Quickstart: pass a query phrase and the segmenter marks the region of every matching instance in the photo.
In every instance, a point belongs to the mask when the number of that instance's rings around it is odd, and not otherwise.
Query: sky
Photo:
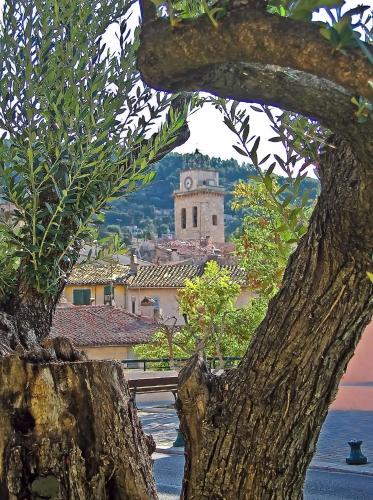
[[[236,152],[232,145],[238,143],[234,135],[223,122],[222,114],[211,105],[204,105],[202,109],[198,111],[189,118],[190,138],[185,144],[174,150],[180,153],[193,152],[197,148],[201,153],[226,159],[234,158],[240,163],[249,161]],[[250,121],[252,133],[261,136],[261,144],[259,150],[259,156],[263,156],[269,152],[275,152],[279,154],[281,151],[281,146],[268,142],[268,138],[274,135],[269,126],[268,120],[263,113],[256,112],[249,109]]]
[[[189,124],[191,136],[187,143],[175,150],[181,153],[192,152],[197,148],[203,153],[212,156],[218,156],[224,159],[234,158],[240,163],[246,160],[234,150],[232,146],[235,142],[234,136],[223,123],[221,114],[211,106],[205,106],[202,110],[190,117]],[[281,154],[281,146],[275,143],[268,142],[268,138],[273,136],[268,120],[263,114],[250,110],[251,117],[250,121],[252,133],[261,136],[261,145],[259,149],[259,154],[263,156],[268,153],[274,153]],[[371,15],[373,10],[373,0],[347,0],[344,7],[348,10],[359,5],[367,5],[372,7]],[[314,20],[325,20],[326,16],[320,11],[314,16]],[[309,175],[314,176],[310,169]],[[372,28],[372,19],[370,23],[370,28]]]

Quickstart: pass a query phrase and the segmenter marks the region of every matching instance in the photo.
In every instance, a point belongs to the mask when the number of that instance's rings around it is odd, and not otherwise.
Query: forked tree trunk
[[[157,498],[151,465],[149,443],[143,432],[131,399],[122,368],[118,363],[93,361],[87,362],[33,364],[16,356],[0,357],[0,500],[38,499],[73,500],[135,499],[141,500]]]
[[[271,302],[266,318],[259,328],[247,353],[238,368],[218,378],[208,372],[202,359],[197,357],[180,374],[179,409],[182,429],[187,438],[185,474],[182,498],[192,500],[215,499],[238,500],[301,499],[306,470],[314,452],[319,432],[346,366],[372,313],[372,287],[366,275],[373,241],[370,203],[373,198],[372,171],[369,162],[359,162],[348,144],[335,140],[335,146],[323,156],[321,168],[322,192],[311,220],[309,230],[290,259],[281,290]]]
[[[18,291],[0,308],[0,500],[46,499],[63,500],[153,499],[157,498],[150,457],[155,442],[144,435],[133,404],[121,364],[114,362],[87,361],[83,354],[75,350],[68,339],[58,338],[45,338],[49,332],[55,307],[63,287],[55,296],[44,296],[28,288],[20,276]]]
[[[17,272],[17,286],[9,295],[6,300],[0,303],[0,355],[5,355],[15,353],[35,360],[39,359],[41,361],[55,358],[54,353],[47,353],[41,349],[40,344],[49,334],[55,309],[64,288],[64,282],[60,282],[58,291],[53,295],[44,294],[30,287],[23,277],[26,273],[21,260],[20,267]]]

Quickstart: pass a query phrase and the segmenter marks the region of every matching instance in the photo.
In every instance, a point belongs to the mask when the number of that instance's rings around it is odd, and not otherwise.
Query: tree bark
[[[330,128],[349,119],[355,110],[350,101],[352,96],[361,95],[369,100],[373,99],[373,88],[368,83],[373,81],[372,66],[361,50],[334,51],[329,42],[321,36],[318,25],[269,14],[262,9],[258,10],[247,6],[227,13],[220,22],[218,29],[214,28],[206,16],[190,21],[182,22],[178,29],[172,29],[168,20],[158,19],[143,25],[138,61],[138,66],[145,81],[154,88],[170,92],[190,91],[205,91],[241,101],[251,101],[269,104],[317,118]]]
[[[132,402],[122,367],[117,363],[93,361],[89,362],[32,364],[14,355],[0,358],[0,496],[2,500],[34,499],[75,500],[156,499],[157,495],[152,474],[149,443],[143,432]]]
[[[29,287],[19,280],[18,286],[15,292],[11,295],[6,303],[0,304],[0,356],[13,354],[17,354],[23,358],[35,362],[39,360],[42,362],[54,360],[71,361],[82,359],[81,354],[67,341],[70,345],[69,352],[69,358],[59,349],[60,345],[58,342],[50,343],[47,350],[43,345],[43,341],[49,334],[56,306],[62,292],[63,286],[61,285],[59,293],[55,295],[44,295]]]
[[[314,452],[319,432],[342,375],[361,335],[373,312],[372,286],[365,273],[372,267],[373,228],[370,205],[373,195],[372,162],[373,148],[373,122],[371,114],[364,123],[358,123],[350,100],[356,94],[372,99],[372,67],[361,51],[336,52],[320,34],[317,25],[271,15],[249,6],[231,11],[224,16],[217,30],[203,17],[183,23],[174,31],[164,19],[149,21],[143,26],[138,64],[145,81],[156,88],[168,91],[207,91],[219,96],[245,102],[257,102],[273,105],[317,119],[336,134],[320,160],[321,193],[307,232],[289,261],[280,291],[270,303],[268,311],[239,367],[218,377],[209,373],[202,359],[197,356],[180,374],[178,409],[183,433],[187,439],[182,499],[249,499],[301,499],[306,470]]]
[[[180,375],[179,410],[182,431],[187,437],[185,474],[182,498],[190,500],[215,499],[301,499],[306,470],[314,452],[320,429],[348,362],[373,311],[372,286],[366,275],[373,241],[370,202],[373,196],[373,179],[371,166],[358,161],[351,147],[344,140],[337,139],[321,160],[322,190],[307,233],[290,259],[280,292],[271,302],[265,319],[259,328],[251,345],[239,367],[219,377],[209,374],[202,360],[197,357]]]

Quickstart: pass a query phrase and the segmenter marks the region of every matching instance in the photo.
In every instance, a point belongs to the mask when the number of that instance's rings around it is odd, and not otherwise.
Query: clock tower
[[[225,242],[224,235],[224,188],[219,185],[219,172],[213,169],[197,168],[192,168],[180,171],[180,188],[174,192],[175,238],[182,240],[204,240],[209,236],[214,243],[221,243]]]

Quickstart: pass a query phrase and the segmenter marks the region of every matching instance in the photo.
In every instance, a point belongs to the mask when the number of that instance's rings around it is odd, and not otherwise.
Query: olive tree
[[[155,493],[147,442],[142,432],[120,367],[111,363],[90,363],[65,340],[48,338],[54,312],[69,274],[86,239],[90,237],[92,225],[103,218],[103,212],[111,201],[140,188],[152,179],[149,165],[189,136],[185,122],[187,107],[184,99],[155,92],[142,84],[134,62],[138,44],[138,30],[134,33],[127,27],[133,1],[110,0],[100,3],[84,0],[77,3],[66,0],[4,0],[0,21],[0,192],[12,211],[0,222],[0,364],[1,368],[0,411],[2,416],[0,458],[0,497],[5,498],[57,497],[63,498],[153,498]]]
[[[289,259],[279,291],[270,302],[267,313],[239,366],[219,378],[211,374],[200,357],[195,356],[179,377],[179,409],[183,432],[187,438],[185,471],[182,499],[226,498],[233,499],[301,499],[307,467],[313,455],[320,429],[348,362],[373,311],[372,286],[367,274],[372,271],[371,252],[373,241],[371,202],[373,195],[372,157],[373,147],[373,127],[371,102],[373,95],[373,69],[369,43],[367,6],[348,11],[343,1],[234,0],[225,2],[161,2],[158,19],[153,3],[143,0],[143,24],[138,62],[144,80],[154,88],[170,91],[205,91],[221,98],[278,107],[314,120],[326,130],[323,147],[318,149],[321,192],[306,231]],[[259,166],[258,139],[252,140],[249,119],[228,105],[231,115],[229,123],[240,137],[238,148]],[[312,14],[321,6],[336,7],[325,11],[331,21],[323,23],[312,21]]]

